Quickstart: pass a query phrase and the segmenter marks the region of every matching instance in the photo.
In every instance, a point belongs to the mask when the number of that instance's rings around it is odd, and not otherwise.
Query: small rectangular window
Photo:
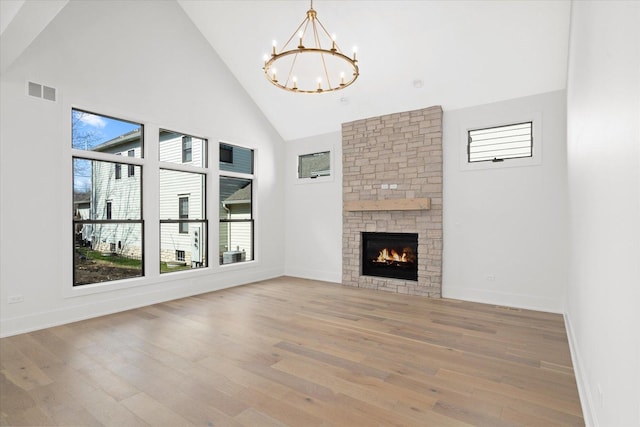
[[[179,197],[179,219],[189,219],[189,197]],[[185,234],[189,232],[189,224],[186,222],[179,222],[179,233]]]
[[[121,164],[117,163],[115,165],[115,179],[121,179]]]
[[[329,176],[331,175],[330,152],[328,151],[302,155],[298,156],[298,178],[301,179],[309,178],[314,179],[320,177]]]
[[[467,150],[469,163],[486,161],[499,162],[509,159],[528,157],[532,157],[533,153],[533,121],[503,126],[472,130],[468,130],[468,141]]]
[[[128,164],[128,177],[131,177],[135,175],[135,165],[130,164],[129,166]],[[128,157],[135,157],[135,150],[129,150],[128,153]]]
[[[111,220],[112,218],[112,203],[111,201],[107,201],[106,204],[106,218],[107,220]]]
[[[187,163],[192,161],[192,140],[190,136],[183,136],[182,139],[182,163]]]
[[[175,254],[176,261],[185,261],[185,251],[183,250],[177,250],[176,249]]]

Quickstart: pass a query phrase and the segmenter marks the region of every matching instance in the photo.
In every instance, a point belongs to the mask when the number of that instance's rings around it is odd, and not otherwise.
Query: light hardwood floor
[[[450,300],[404,296],[313,281],[283,277],[12,337],[0,339],[0,425],[235,426],[516,426],[584,425],[563,320],[559,315]]]

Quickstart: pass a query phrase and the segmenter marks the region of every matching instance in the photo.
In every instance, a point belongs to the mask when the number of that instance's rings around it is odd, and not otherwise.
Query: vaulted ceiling
[[[318,17],[329,31],[336,33],[341,47],[346,51],[357,45],[361,76],[353,85],[341,91],[321,94],[299,94],[283,91],[270,84],[262,74],[263,55],[269,52],[272,40],[286,40],[295,30],[309,8],[308,0],[212,0],[176,0],[179,4],[284,139],[289,140],[340,130],[340,123],[384,114],[441,105],[445,111],[565,88],[569,39],[570,0],[534,1],[450,1],[316,0],[314,4]],[[67,0],[1,0],[0,48],[2,72],[11,64],[66,4]]]

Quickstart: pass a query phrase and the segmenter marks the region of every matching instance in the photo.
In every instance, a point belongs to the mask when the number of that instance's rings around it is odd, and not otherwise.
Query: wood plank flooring
[[[405,296],[314,281],[283,277],[12,337],[0,339],[0,425],[163,426],[507,426],[535,426],[584,425],[562,316],[459,301]]]

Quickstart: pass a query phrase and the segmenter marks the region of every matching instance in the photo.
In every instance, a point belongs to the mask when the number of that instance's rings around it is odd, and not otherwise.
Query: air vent
[[[56,102],[56,89],[52,87],[47,86],[32,82],[28,82],[28,95],[33,97],[40,98],[51,101]]]

